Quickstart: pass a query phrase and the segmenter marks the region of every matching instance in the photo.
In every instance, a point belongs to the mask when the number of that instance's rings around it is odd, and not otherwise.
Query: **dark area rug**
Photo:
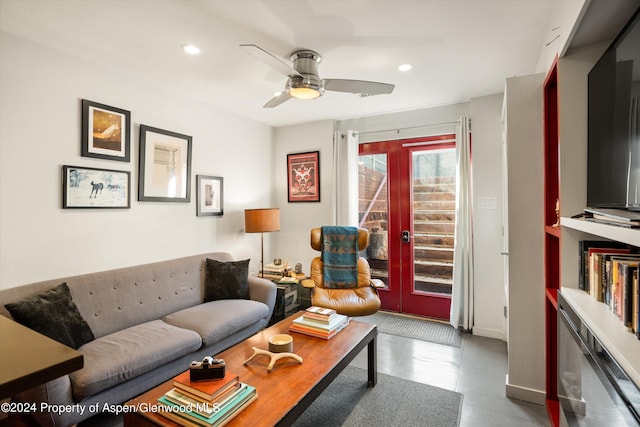
[[[367,389],[367,373],[364,369],[348,366],[326,389],[292,426],[299,427],[328,427],[341,426],[352,427],[401,426],[405,427],[412,426],[454,427],[459,425],[463,394],[379,373],[377,386]]]
[[[459,425],[463,394],[379,373],[377,385],[373,388],[367,388],[367,373],[365,369],[347,366],[292,426],[299,427],[375,427],[404,426],[455,427]],[[102,414],[80,423],[78,427],[122,427],[122,415]],[[0,420],[0,426],[5,426]]]
[[[377,324],[379,332],[450,346],[455,347],[460,347],[461,343],[461,332],[455,329],[449,324],[395,314],[383,312],[378,312],[372,315],[353,319]]]

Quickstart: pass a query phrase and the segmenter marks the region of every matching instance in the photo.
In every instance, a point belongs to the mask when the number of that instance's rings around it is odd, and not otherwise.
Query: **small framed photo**
[[[82,142],[81,155],[85,157],[92,157],[126,162],[130,162],[130,112],[119,108],[109,106],[83,99],[82,104]]]
[[[192,140],[191,136],[181,134],[144,125],[140,125],[140,157],[139,161],[138,196],[138,201],[181,202],[190,202],[190,181]]]
[[[130,172],[114,170],[62,165],[63,177],[63,208],[67,209],[72,208],[130,208]]]
[[[305,153],[287,154],[288,195],[288,202],[320,202],[319,150]]]
[[[196,175],[197,187],[196,202],[197,200],[197,216],[223,216],[223,178],[214,176]]]

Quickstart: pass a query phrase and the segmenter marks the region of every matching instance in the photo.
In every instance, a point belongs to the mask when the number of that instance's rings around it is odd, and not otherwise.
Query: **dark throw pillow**
[[[205,302],[224,299],[249,299],[248,273],[249,259],[240,261],[221,262],[211,259],[206,259],[205,290],[204,298]]]
[[[40,294],[22,300],[17,302],[4,305],[15,321],[46,336],[70,347],[77,349],[84,344],[91,341],[95,338],[89,326],[81,315],[73,301],[67,283],[62,283],[61,285]]]

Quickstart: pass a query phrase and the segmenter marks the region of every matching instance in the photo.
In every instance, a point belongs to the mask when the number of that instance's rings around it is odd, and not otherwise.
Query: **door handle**
[[[402,230],[402,241],[405,243],[410,243],[411,239],[412,236],[411,236],[409,231],[408,230],[404,230],[403,232]]]

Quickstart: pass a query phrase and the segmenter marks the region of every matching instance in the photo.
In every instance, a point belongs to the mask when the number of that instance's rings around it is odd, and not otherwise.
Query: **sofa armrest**
[[[46,410],[51,406],[71,408],[76,403],[72,395],[71,381],[68,375],[63,376],[20,393],[11,398],[15,401],[36,404],[37,410],[29,413],[30,417],[40,426],[56,426],[75,425],[78,421],[80,415],[78,411],[71,410],[67,412],[57,413]]]
[[[261,302],[267,305],[269,309],[268,317],[270,320],[274,309],[277,291],[277,286],[272,281],[254,276],[249,276],[248,281],[250,292],[250,297],[252,300]]]

